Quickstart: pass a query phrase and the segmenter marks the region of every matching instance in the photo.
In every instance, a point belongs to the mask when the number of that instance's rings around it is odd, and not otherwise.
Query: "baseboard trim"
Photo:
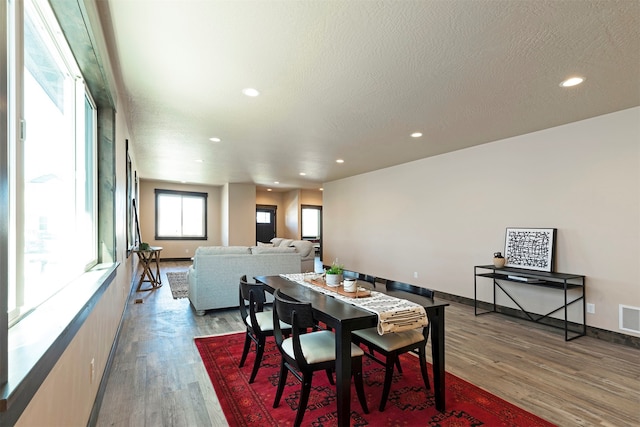
[[[630,347],[640,349],[640,337],[631,336],[613,331],[606,330],[586,325],[586,336],[600,339],[605,341]],[[435,297],[467,305],[474,307],[474,299],[437,291],[435,291]],[[522,311],[509,307],[498,305],[496,308],[496,313],[518,318],[525,320],[529,320]],[[563,322],[559,319],[550,318],[551,325],[547,324],[541,324],[543,325],[563,328]],[[494,305],[486,302],[479,301],[477,306],[483,310],[492,310]],[[582,326],[571,322],[569,324],[570,331],[579,329]]]
[[[192,259],[192,257],[186,257],[184,258],[162,258],[161,257],[160,262],[166,262],[173,261],[171,262],[186,261],[191,261]]]

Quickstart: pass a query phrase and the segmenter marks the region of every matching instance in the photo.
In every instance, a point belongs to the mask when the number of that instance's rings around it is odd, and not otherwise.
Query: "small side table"
[[[159,263],[160,257],[160,253],[163,248],[161,247],[149,247],[149,249],[141,250],[137,247],[134,251],[137,255],[143,268],[143,270],[136,291],[139,292],[154,290],[162,286]],[[151,288],[141,289],[141,287],[143,282],[147,282],[151,284]],[[154,264],[155,262],[155,273],[153,270]]]

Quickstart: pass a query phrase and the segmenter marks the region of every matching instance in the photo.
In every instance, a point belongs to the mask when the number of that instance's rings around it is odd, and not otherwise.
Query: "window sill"
[[[115,277],[118,263],[100,264],[63,289],[40,306],[16,325],[9,329],[8,338],[8,382],[0,388],[0,425],[13,425],[18,419],[47,376],[95,306],[104,292]]]

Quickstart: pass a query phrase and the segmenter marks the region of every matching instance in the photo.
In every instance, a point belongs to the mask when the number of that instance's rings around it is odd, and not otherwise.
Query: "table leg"
[[[159,264],[158,259],[157,252],[153,251],[149,252],[140,251],[138,253],[139,259],[143,269],[136,291],[140,292],[152,290],[161,286],[159,282],[160,277],[159,270]],[[142,283],[146,281],[151,284],[151,288],[145,289],[141,289]],[[156,258],[156,275],[152,270],[154,259],[154,255]],[[146,277],[149,280],[145,280]]]
[[[350,408],[351,374],[351,330],[345,330],[340,324],[336,329],[336,378],[337,406],[338,426],[350,426]]]
[[[444,327],[445,323],[445,311],[444,307],[436,307],[428,311],[431,331],[431,338],[432,352],[434,392],[436,409],[442,412],[445,410],[445,345],[444,341],[445,333]]]
[[[160,270],[159,262],[160,258],[160,251],[158,250],[159,251],[154,251],[155,256],[156,274],[156,286],[158,286],[162,284]]]

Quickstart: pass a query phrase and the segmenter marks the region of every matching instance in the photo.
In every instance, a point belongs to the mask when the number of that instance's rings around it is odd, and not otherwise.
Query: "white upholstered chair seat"
[[[331,360],[335,360],[335,336],[333,332],[329,331],[318,331],[300,335],[300,342],[303,354],[307,363],[312,364],[323,362]],[[295,358],[293,347],[293,342],[292,338],[286,338],[282,344],[282,348],[290,357]],[[364,352],[359,346],[351,344],[351,357],[363,356]]]
[[[259,312],[255,313],[258,325],[262,331],[273,331],[273,315],[271,311],[266,311],[264,312]],[[280,320],[280,325],[281,329],[287,329],[291,327],[291,326],[281,321]],[[248,324],[252,324],[251,321],[250,315],[245,319]]]
[[[394,333],[390,333],[383,335],[379,335],[376,327],[353,331],[352,333],[373,344],[389,352],[391,352],[411,344],[417,343],[423,340],[422,328],[406,331]]]

